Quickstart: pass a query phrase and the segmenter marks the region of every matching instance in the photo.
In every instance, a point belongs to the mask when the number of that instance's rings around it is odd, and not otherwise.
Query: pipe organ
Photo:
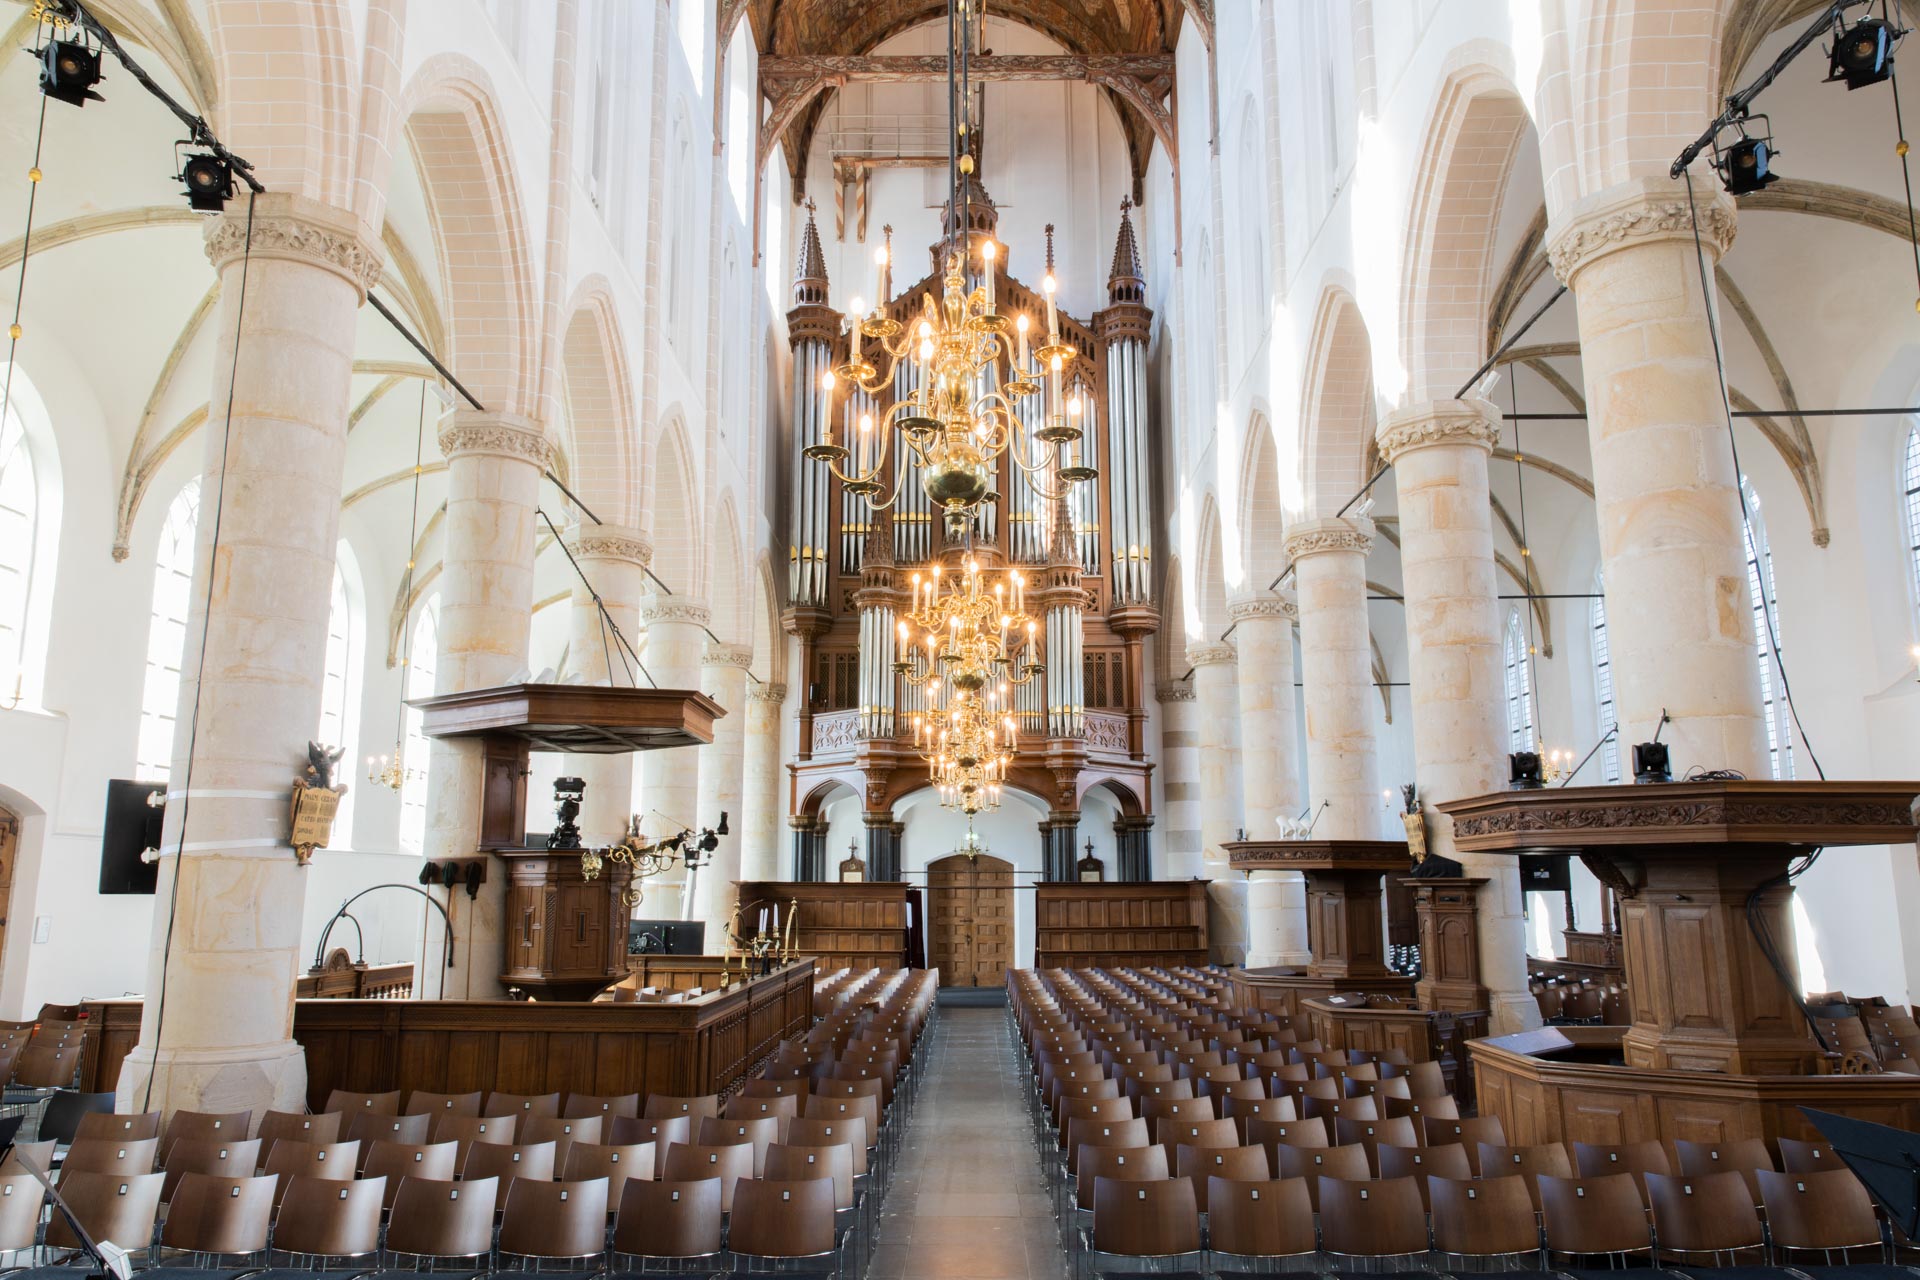
[[[1097,468],[1100,476],[1049,502],[1033,489],[1009,454],[999,459],[994,497],[980,506],[970,550],[986,569],[1021,568],[1043,627],[1044,674],[1012,691],[1021,743],[1008,784],[1040,799],[1049,813],[1038,829],[1049,879],[1073,880],[1081,797],[1101,785],[1122,815],[1116,827],[1123,876],[1147,877],[1146,837],[1152,821],[1145,734],[1144,638],[1159,629],[1152,593],[1147,343],[1151,318],[1129,208],[1124,205],[1106,307],[1085,322],[1060,314],[1061,339],[1078,352],[1067,375],[1089,409],[1076,463]],[[884,486],[899,496],[878,512],[803,454],[822,437],[821,374],[847,358],[846,318],[831,308],[823,254],[810,210],[796,265],[788,330],[793,352],[790,596],[782,623],[800,641],[805,682],[790,799],[797,879],[828,875],[818,846],[826,825],[820,807],[846,786],[861,798],[873,877],[898,874],[900,824],[892,817],[895,803],[928,784],[926,768],[913,750],[911,726],[926,697],[896,673],[896,617],[907,607],[909,574],[936,562],[954,564],[970,545],[952,537],[922,487],[912,450],[891,448]],[[849,395],[836,439],[856,441],[862,414],[881,422],[891,405],[916,390],[918,364],[903,360],[881,397]],[[992,262],[1000,311],[1044,318],[1043,295],[1006,273],[1003,253]],[[928,276],[884,303],[887,314],[904,323],[918,313],[923,293],[939,298],[943,238]],[[974,246],[994,235],[998,214],[975,178],[966,227]],[[1041,397],[1026,397],[1016,407],[1027,427],[1040,426]],[[982,371],[982,392],[996,386],[1006,372],[996,365]],[[981,283],[978,251],[969,262],[970,283]]]

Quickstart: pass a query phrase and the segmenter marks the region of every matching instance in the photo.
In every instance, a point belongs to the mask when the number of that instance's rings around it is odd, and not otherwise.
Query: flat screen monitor
[[[699,955],[704,952],[704,924],[700,921],[631,919],[629,923],[628,953],[650,954]]]

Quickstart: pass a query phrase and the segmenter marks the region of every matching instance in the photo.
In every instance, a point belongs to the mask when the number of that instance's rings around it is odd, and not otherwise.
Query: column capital
[[[701,660],[702,667],[717,668],[729,667],[744,670],[750,667],[753,655],[751,647],[735,645],[710,643],[703,654]]]
[[[1217,665],[1230,665],[1236,661],[1237,653],[1230,643],[1220,642],[1189,645],[1186,651],[1189,665],[1194,668]]]
[[[1690,207],[1686,185],[1662,176],[1648,176],[1612,186],[1576,202],[1548,227],[1548,257],[1556,277],[1571,287],[1582,268],[1607,253],[1640,244],[1671,240],[1692,241],[1696,208],[1701,242],[1716,263],[1733,242],[1737,222],[1736,203],[1713,181],[1696,190],[1696,206]]]
[[[762,682],[751,687],[748,693],[749,700],[769,703],[778,705],[783,704],[787,697],[789,687],[783,682]]]
[[[457,410],[438,433],[438,442],[444,456],[450,461],[458,455],[489,455],[530,462],[544,470],[551,462],[554,447],[538,423],[519,414]]]
[[[352,283],[363,302],[368,291],[380,279],[385,255],[378,235],[351,212],[291,193],[271,192],[253,196],[251,240],[247,207],[236,199],[227,211],[210,220],[203,230],[205,253],[217,272],[250,252],[252,257],[291,260],[329,271]]]
[[[1238,599],[1229,603],[1227,614],[1229,620],[1236,624],[1258,619],[1281,619],[1289,622],[1297,621],[1299,615],[1296,599],[1289,593],[1264,593]]]
[[[679,623],[707,627],[711,620],[711,611],[705,604],[687,597],[656,595],[643,599],[638,612],[643,627],[659,623]]]
[[[1284,547],[1289,560],[1296,561],[1317,555],[1340,552],[1369,555],[1374,540],[1375,528],[1371,519],[1364,517],[1345,517],[1296,522],[1289,527],[1284,540]]]
[[[650,565],[653,550],[652,541],[641,531],[621,526],[604,524],[594,525],[575,525],[566,535],[566,545],[576,558],[621,561],[645,567]]]
[[[1155,697],[1157,702],[1194,702],[1196,696],[1190,680],[1176,680],[1158,684],[1155,689]]]
[[[1382,421],[1377,432],[1377,442],[1382,460],[1391,464],[1402,454],[1418,448],[1442,445],[1463,445],[1477,447],[1490,452],[1499,438],[1499,418],[1497,409],[1484,399],[1473,398],[1426,401],[1408,405]]]

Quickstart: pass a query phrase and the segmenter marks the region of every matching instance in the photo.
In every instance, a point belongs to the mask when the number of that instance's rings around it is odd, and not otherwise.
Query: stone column
[[[1242,825],[1243,804],[1239,754],[1239,721],[1234,648],[1228,643],[1188,645],[1198,717],[1197,743],[1202,874],[1211,880],[1210,935],[1215,960],[1241,964],[1247,952],[1246,885],[1241,876],[1230,869],[1224,844],[1235,839]]]
[[[741,880],[768,881],[780,879],[780,852],[787,811],[786,772],[782,765],[783,704],[787,694],[786,684],[764,683],[748,688],[746,708],[741,826]]]
[[[1241,745],[1240,762],[1246,831],[1253,840],[1280,839],[1282,823],[1299,813],[1298,754],[1292,630],[1298,611],[1292,598],[1266,594],[1233,602],[1227,614],[1234,624],[1234,644],[1238,654],[1238,706]],[[1248,967],[1302,966],[1311,959],[1308,936],[1305,879],[1298,871],[1258,871],[1247,877]]]
[[[1288,532],[1285,549],[1294,567],[1300,609],[1301,679],[1305,711],[1309,798],[1316,809],[1325,802],[1316,833],[1342,839],[1383,839],[1382,812],[1375,731],[1373,674],[1365,564],[1373,541],[1373,523],[1364,517],[1295,523]]]
[[[1160,774],[1165,816],[1162,872],[1168,880],[1191,879],[1204,873],[1200,829],[1201,820],[1196,699],[1192,680],[1161,683],[1154,692],[1160,707]]]
[[[597,686],[645,686],[645,678],[605,622],[593,599],[595,591],[626,642],[637,649],[640,638],[638,615],[640,600],[646,590],[645,570],[651,559],[652,545],[640,531],[604,525],[576,527],[568,536],[568,545],[588,583],[575,580],[571,602],[568,673]],[[630,754],[570,754],[567,767],[587,784],[578,822],[584,844],[603,847],[620,839],[632,810],[634,761]]]
[[[640,613],[647,640],[644,652],[648,671],[659,688],[699,689],[710,613],[706,605],[685,597],[655,595],[643,601]],[[642,830],[650,836],[663,836],[683,827],[697,827],[717,821],[718,814],[706,815],[698,811],[701,756],[710,747],[686,747],[646,752],[640,757],[639,812],[643,815]],[[647,886],[648,903],[639,909],[650,918],[673,916],[690,920],[697,890],[686,875],[670,873],[660,878],[670,883]]]
[[[699,828],[718,824],[722,812],[729,815],[729,834],[718,837],[720,842],[698,874],[696,914],[705,922],[706,954],[724,954],[728,944],[727,927],[737,899],[736,881],[742,878],[743,758],[748,718],[747,703],[748,670],[753,656],[750,647],[710,644],[703,658],[703,690],[728,712],[716,722],[714,740],[702,750],[699,770],[697,815],[686,820]]]
[[[1549,254],[1555,272],[1576,294],[1611,654],[1624,754],[1632,743],[1651,739],[1664,707],[1674,718],[1661,740],[1669,744],[1675,776],[1694,765],[1768,775],[1767,737],[1758,678],[1737,475],[1733,467],[1685,188],[1665,178],[1645,178],[1604,190],[1580,202],[1555,221]],[[1715,262],[1731,243],[1735,218],[1733,201],[1709,182],[1699,209],[1700,239]]]
[[[1446,400],[1412,405],[1382,422],[1378,435],[1381,457],[1394,467],[1400,515],[1417,781],[1428,813],[1429,849],[1464,863],[1467,875],[1487,878],[1480,895],[1481,978],[1489,990],[1494,1034],[1539,1025],[1538,1009],[1527,988],[1522,891],[1514,858],[1458,854],[1454,847],[1451,820],[1432,809],[1440,802],[1493,792],[1505,783],[1504,673],[1496,596],[1487,459],[1498,436],[1497,411],[1484,401]]]
[[[307,1078],[303,1051],[291,1038],[292,990],[299,972],[305,876],[286,841],[288,794],[319,716],[358,307],[381,268],[379,237],[350,214],[291,194],[256,196],[244,315],[238,313],[248,211],[243,200],[206,225],[206,248],[221,285],[220,322],[214,352],[197,549],[140,1037],[118,1076],[121,1110],[303,1110]],[[216,503],[222,508],[217,562],[210,552]],[[343,760],[340,781],[355,784],[352,760]],[[232,381],[232,422],[222,422]]]
[[[436,695],[508,684],[527,669],[533,590],[533,567],[539,486],[552,449],[539,425],[514,415],[460,411],[448,418],[438,440],[448,466],[445,548],[442,575]],[[439,893],[454,925],[454,966],[442,963],[444,926],[436,913],[426,912],[415,988],[422,998],[483,999],[501,995],[502,933],[507,880],[497,863],[474,900],[461,891]],[[474,856],[479,842],[484,764],[479,743],[473,739],[435,740],[430,753],[425,855],[431,861]]]

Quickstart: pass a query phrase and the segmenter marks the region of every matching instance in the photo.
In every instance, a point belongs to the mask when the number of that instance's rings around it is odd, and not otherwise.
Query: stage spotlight
[[[1772,159],[1776,153],[1766,116],[1754,116],[1733,122],[1740,135],[1737,140],[1723,147],[1716,141],[1713,165],[1720,175],[1727,193],[1737,196],[1758,191],[1776,180],[1778,175],[1772,171]]]
[[[91,88],[103,79],[99,51],[76,41],[50,40],[41,51],[40,89],[46,96],[80,107],[88,100],[103,101],[103,96]]]
[[[1852,90],[1883,82],[1891,75],[1894,49],[1904,32],[1883,19],[1864,18],[1838,35],[1830,54],[1830,71],[1827,82],[1842,81]]]
[[[184,157],[179,178],[184,182],[190,207],[195,211],[207,213],[221,213],[232,192],[233,181],[231,164],[215,155],[195,153]]]

